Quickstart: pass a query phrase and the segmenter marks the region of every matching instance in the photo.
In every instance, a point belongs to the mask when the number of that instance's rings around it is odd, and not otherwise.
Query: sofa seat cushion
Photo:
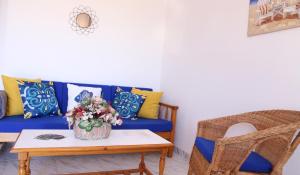
[[[22,131],[22,129],[68,129],[68,124],[65,118],[61,116],[47,116],[34,118],[28,119],[24,119],[24,115],[18,115],[20,116],[6,117],[2,118],[0,121],[0,133],[18,133]]]
[[[246,172],[257,173],[269,173],[272,171],[273,167],[271,163],[266,159],[257,153],[255,152],[251,152],[247,159],[245,161],[242,165],[240,169],[240,171]],[[215,142],[211,140],[206,139],[201,137],[197,137],[195,143],[195,145],[199,151],[200,152],[201,152],[205,159],[206,159],[210,164],[212,160],[215,147]]]
[[[120,126],[113,126],[113,129],[148,129],[152,131],[153,132],[170,132],[172,129],[172,122],[167,120],[159,119],[150,119],[138,118],[137,120],[125,119],[123,119],[123,124]]]

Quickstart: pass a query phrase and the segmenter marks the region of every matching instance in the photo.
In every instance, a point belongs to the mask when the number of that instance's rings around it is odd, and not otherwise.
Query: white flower
[[[74,122],[74,119],[71,117],[67,117],[67,120],[69,129],[70,129]]]
[[[116,121],[116,125],[120,125],[124,122],[120,119],[119,119]]]
[[[89,115],[86,115],[86,112],[81,119],[84,120],[88,120],[89,119]]]
[[[112,118],[110,123],[114,125],[116,125],[117,120],[118,119],[114,117]]]
[[[109,113],[108,115],[107,113],[106,120],[106,121],[111,120],[113,117],[111,113]]]

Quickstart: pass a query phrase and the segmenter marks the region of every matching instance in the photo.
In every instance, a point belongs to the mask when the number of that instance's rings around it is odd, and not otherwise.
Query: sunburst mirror
[[[98,20],[95,12],[89,7],[84,6],[80,6],[74,8],[70,15],[70,20],[71,28],[75,31],[80,34],[89,34],[94,32],[97,26],[97,22]]]

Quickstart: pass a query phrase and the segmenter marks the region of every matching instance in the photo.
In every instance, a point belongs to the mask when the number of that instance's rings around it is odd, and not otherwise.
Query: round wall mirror
[[[92,22],[91,21],[91,16],[90,18],[89,14],[85,13],[81,13],[79,14],[78,14],[76,18],[76,22],[79,27],[86,28],[90,27]]]
[[[94,32],[97,26],[97,23],[98,19],[95,12],[90,8],[85,6],[78,6],[80,7],[75,7],[71,13],[70,14],[70,22],[72,30],[76,31],[79,34],[89,34]]]

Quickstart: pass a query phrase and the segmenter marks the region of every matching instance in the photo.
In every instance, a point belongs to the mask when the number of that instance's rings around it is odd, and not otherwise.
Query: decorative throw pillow
[[[2,78],[4,89],[7,95],[7,107],[6,114],[7,116],[20,115],[24,114],[23,105],[21,98],[19,89],[17,81],[39,82],[41,82],[41,79],[37,79],[33,80],[34,79],[15,78],[2,75]]]
[[[0,119],[4,117],[6,113],[7,96],[5,92],[6,91],[0,91]]]
[[[118,87],[116,93],[114,100],[112,105],[115,110],[119,113],[122,118],[132,118],[136,117],[143,103],[144,103],[145,97],[141,96],[142,95],[137,95],[130,92],[126,92],[122,90],[122,89]]]
[[[141,95],[146,97],[145,101],[139,112],[139,117],[152,119],[156,119],[158,118],[159,106],[160,100],[163,94],[162,92],[156,92],[141,90],[134,88],[133,88],[131,92],[134,94]]]
[[[41,83],[23,82],[19,81],[19,87],[24,109],[24,118],[26,119],[39,116],[60,115],[61,115],[57,99],[55,95],[55,91],[53,86],[53,82],[45,83]]]
[[[101,88],[97,88],[89,87],[79,86],[71,84],[67,84],[68,92],[68,102],[67,111],[69,111],[73,109],[75,107],[84,99],[88,97],[99,96],[101,96],[102,90]]]

